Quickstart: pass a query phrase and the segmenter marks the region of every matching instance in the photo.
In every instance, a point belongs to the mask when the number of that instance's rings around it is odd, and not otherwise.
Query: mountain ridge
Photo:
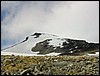
[[[18,43],[14,45],[12,45],[12,46],[2,50],[2,51],[7,52],[23,53],[27,53],[32,54],[34,52],[40,52],[36,54],[44,54],[42,55],[48,54],[53,52],[58,53],[60,53],[60,55],[68,55],[76,53],[84,52],[84,51],[88,53],[87,51],[92,51],[96,52],[95,50],[99,49],[99,43],[88,43],[87,41],[83,40],[78,40],[66,38],[60,38],[59,36],[51,34],[43,33],[37,33],[37,32],[31,35],[26,37],[23,41]]]

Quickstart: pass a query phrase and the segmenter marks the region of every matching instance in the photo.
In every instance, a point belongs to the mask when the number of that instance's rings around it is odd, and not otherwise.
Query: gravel
[[[1,58],[1,75],[99,75],[99,57],[83,56],[65,56],[67,55],[59,56],[38,56],[40,57],[36,56],[16,56],[12,55],[14,56],[8,55],[2,55]]]

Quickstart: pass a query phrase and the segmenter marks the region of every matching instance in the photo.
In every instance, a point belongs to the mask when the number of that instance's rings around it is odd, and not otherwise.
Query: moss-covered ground
[[[1,74],[4,75],[99,75],[99,57],[87,56],[65,56],[67,55],[59,56],[18,56],[10,55],[12,56],[8,55],[2,55],[1,58]]]

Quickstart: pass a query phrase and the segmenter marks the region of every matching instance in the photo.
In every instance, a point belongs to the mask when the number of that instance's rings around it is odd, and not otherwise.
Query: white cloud
[[[49,18],[47,23],[49,23],[48,26],[45,27],[47,30],[52,29],[52,30],[52,32],[57,34],[61,36],[75,38],[81,39],[85,39],[92,42],[98,42],[99,40],[99,31],[98,33],[99,27],[98,29],[99,25],[99,10],[98,12],[99,8],[98,10],[99,6],[98,8],[98,2],[83,2],[85,3],[79,2],[74,2],[70,5],[72,6],[68,8],[67,6],[63,6],[52,8],[52,9],[54,12],[53,16],[49,16],[51,17]],[[54,28],[53,30],[52,28]],[[51,27],[48,27],[49,26]]]
[[[57,34],[58,36],[74,38],[82,39],[86,39],[87,41],[94,42],[99,42],[99,2],[97,1],[90,1],[92,2],[84,1],[75,1],[77,2],[71,1],[72,2],[68,1],[42,1],[24,2],[13,2],[9,1],[11,2],[1,2],[1,7],[2,9],[6,8],[10,7],[9,8],[13,6],[14,7],[10,9],[10,13],[11,13],[2,23],[2,27],[1,28],[3,32],[8,32],[6,33],[1,34],[1,37],[6,39],[6,38],[10,39],[21,40],[26,36],[31,34],[35,32],[44,32],[48,33]],[[17,11],[18,11],[15,15],[15,17],[12,17],[12,14],[16,13],[15,12],[16,5],[18,7]],[[6,23],[6,22],[8,21],[8,23],[7,24],[3,24]]]

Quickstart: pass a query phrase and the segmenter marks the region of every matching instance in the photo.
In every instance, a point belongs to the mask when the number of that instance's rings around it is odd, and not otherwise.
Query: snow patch
[[[70,51],[70,53],[73,53],[73,51]]]
[[[58,47],[54,47],[54,49],[52,50],[54,50]]]
[[[9,55],[22,56],[45,56],[43,55],[36,55],[40,52],[33,52],[33,54],[20,53],[7,52],[2,52],[1,50],[1,55]]]
[[[75,46],[75,48],[78,48],[78,46]]]
[[[9,55],[22,56],[56,56],[62,53],[56,53],[54,52],[47,54],[44,55],[38,54],[40,52],[33,52],[32,54],[22,53],[17,53],[9,52],[5,52],[1,51],[1,55]]]
[[[53,38],[50,42],[49,40],[49,45],[53,45],[53,47],[58,47],[59,46],[61,48],[65,46],[62,46],[63,42],[67,41],[65,39],[63,40],[59,38]]]
[[[99,56],[99,52],[94,53],[96,54],[86,54],[89,56]]]
[[[48,56],[56,56],[62,53],[57,53],[53,52],[45,55]]]
[[[74,49],[72,48],[68,49],[70,50]]]

